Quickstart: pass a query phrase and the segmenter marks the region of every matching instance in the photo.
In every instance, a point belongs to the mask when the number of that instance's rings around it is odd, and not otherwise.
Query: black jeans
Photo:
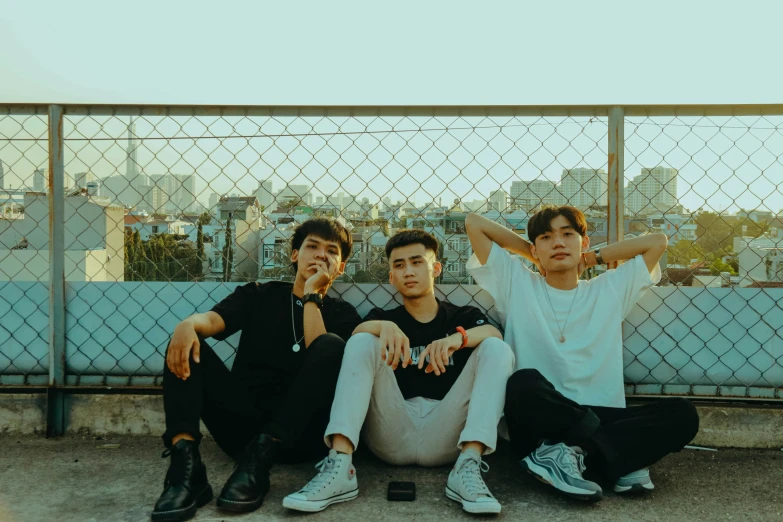
[[[328,450],[323,439],[328,420],[344,351],[345,343],[339,336],[326,333],[309,344],[304,364],[287,390],[272,389],[253,392],[242,386],[204,339],[200,337],[200,364],[190,359],[190,377],[184,381],[175,376],[164,363],[163,391],[166,420],[166,432],[163,436],[164,444],[170,448],[172,438],[179,433],[188,433],[200,442],[199,419],[203,420],[218,446],[231,457],[238,458],[251,440],[262,432],[282,441],[279,460],[292,462],[308,460],[326,455]]]
[[[646,405],[626,408],[583,406],[565,397],[536,369],[522,369],[513,374],[507,384],[505,415],[513,449],[520,458],[531,453],[545,440],[579,446],[587,452],[585,463],[588,471],[600,478],[613,481],[624,475],[653,464],[669,453],[680,450],[693,439],[698,431],[699,421],[697,411],[689,400],[677,398],[663,399]]]

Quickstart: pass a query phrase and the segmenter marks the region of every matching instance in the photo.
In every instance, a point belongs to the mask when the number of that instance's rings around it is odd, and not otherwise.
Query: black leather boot
[[[212,499],[213,493],[207,479],[206,468],[201,459],[197,443],[189,440],[181,439],[172,448],[165,451],[162,456],[171,458],[170,465],[164,483],[164,491],[156,503],[150,518],[154,521],[184,521],[194,516],[198,507],[202,507]]]
[[[251,441],[222,490],[215,504],[222,509],[235,512],[250,512],[261,506],[266,495],[270,489],[269,475],[279,444],[267,435],[261,434]]]

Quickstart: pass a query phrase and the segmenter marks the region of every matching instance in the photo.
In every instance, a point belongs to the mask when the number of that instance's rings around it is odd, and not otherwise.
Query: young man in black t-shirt
[[[342,300],[325,296],[335,277],[342,273],[352,247],[351,235],[339,222],[325,219],[313,219],[299,225],[292,238],[292,260],[296,275],[294,283],[272,282],[263,284],[251,283],[240,287],[206,313],[193,315],[177,325],[167,351],[163,382],[166,429],[163,439],[171,459],[162,494],[155,506],[151,519],[158,521],[186,520],[213,497],[198,449],[200,439],[199,420],[203,420],[219,447],[238,462],[217,500],[218,508],[245,513],[259,508],[269,488],[269,470],[275,460],[304,460],[325,455],[321,434],[326,426],[347,338],[361,321],[354,307]],[[230,372],[204,339],[211,337],[222,340],[238,331],[242,331],[233,367]]]
[[[302,511],[321,511],[333,503],[351,500],[359,494],[351,456],[359,443],[360,431],[364,423],[363,440],[378,457],[391,464],[437,466],[456,462],[449,476],[446,491],[448,498],[460,502],[466,511],[474,513],[499,513],[501,508],[484,483],[480,473],[488,469],[481,456],[495,451],[498,424],[504,404],[506,381],[514,368],[514,356],[498,330],[487,323],[486,315],[474,307],[460,307],[435,299],[434,280],[443,269],[437,259],[438,244],[434,237],[421,230],[400,231],[387,242],[386,251],[391,266],[390,281],[402,296],[403,306],[390,310],[374,309],[355,330],[347,345],[325,438],[331,449],[329,456],[318,465],[319,472],[303,489],[286,497],[283,506]]]

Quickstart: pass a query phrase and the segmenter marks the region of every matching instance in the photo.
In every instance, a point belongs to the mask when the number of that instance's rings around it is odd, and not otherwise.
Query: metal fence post
[[[608,237],[607,242],[611,244],[622,240],[624,233],[624,212],[625,208],[624,191],[624,108],[620,106],[609,107],[608,120],[608,202],[609,206],[607,218]],[[611,263],[610,267],[615,268],[618,263]]]
[[[48,117],[49,123],[49,176],[48,180],[49,226],[50,233],[49,246],[49,379],[47,398],[47,424],[46,429],[47,437],[59,436],[64,433],[64,397],[62,388],[65,384],[65,307],[64,294],[65,288],[64,265],[64,208],[65,204],[64,187],[63,126],[63,115],[62,106],[50,104]]]

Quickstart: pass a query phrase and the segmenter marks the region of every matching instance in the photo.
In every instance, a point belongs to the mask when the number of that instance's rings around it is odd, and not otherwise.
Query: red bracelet
[[[463,327],[459,326],[457,327],[456,328],[457,332],[461,334],[463,338],[462,344],[459,349],[462,349],[467,345],[468,341],[468,336],[466,331]]]

